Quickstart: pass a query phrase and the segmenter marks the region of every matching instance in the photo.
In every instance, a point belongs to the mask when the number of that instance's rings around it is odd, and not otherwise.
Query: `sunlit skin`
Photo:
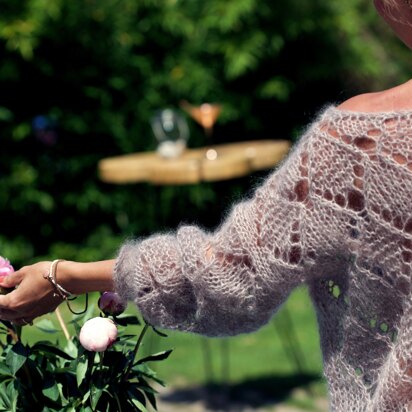
[[[0,318],[22,324],[26,323],[43,314],[53,311],[61,302],[61,298],[54,296],[53,286],[42,276],[49,271],[51,262],[40,262],[33,265],[24,267],[0,281],[0,286],[8,288],[19,287],[7,295],[0,296]],[[56,273],[58,282],[67,290],[74,294],[80,294],[92,291],[110,291],[114,288],[112,276],[115,262],[113,259],[99,262],[83,263],[65,261],[58,264]],[[405,110],[412,110],[412,80],[401,85],[385,91],[374,93],[363,94],[350,99],[338,106],[342,110],[365,112],[382,112]],[[388,6],[384,6],[382,0],[375,0],[374,3],[379,13],[404,43],[412,49],[412,8],[403,0],[396,0],[397,6],[388,10]],[[208,248],[207,253],[208,258],[213,255],[213,251]],[[410,21],[411,25],[404,23]]]
[[[384,91],[359,95],[347,100],[338,107],[343,110],[362,112],[381,112],[405,110],[412,110],[412,80],[405,83]],[[412,8],[406,1],[402,0],[396,1],[395,5],[391,7],[385,4],[383,0],[374,0],[375,7],[381,16],[393,30],[402,41],[410,48],[412,48]]]
[[[53,286],[43,277],[50,269],[51,262],[43,261],[32,265],[23,267],[11,275],[3,278],[0,285],[5,288],[11,288],[18,286],[16,290],[6,295],[0,296],[0,318],[13,321],[20,324],[24,324],[41,315],[53,311],[63,300],[55,295]],[[77,295],[94,291],[113,291],[113,280],[112,276],[115,260],[107,260],[96,262],[84,263],[65,261],[58,263],[56,277],[59,284],[73,294]]]

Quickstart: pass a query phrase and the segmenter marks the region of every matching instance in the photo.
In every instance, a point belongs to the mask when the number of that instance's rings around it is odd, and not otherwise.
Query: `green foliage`
[[[178,107],[181,99],[193,103],[220,102],[224,107],[213,137],[216,142],[262,138],[290,138],[299,134],[301,129],[324,104],[336,101],[360,90],[375,89],[407,78],[406,49],[393,40],[377,17],[369,0],[287,0],[274,2],[269,0],[210,0],[205,2],[189,0],[80,0],[24,0],[17,2],[0,0],[0,51],[2,62],[0,66],[0,136],[2,145],[0,168],[0,207],[2,222],[0,233],[0,251],[15,262],[24,264],[39,255],[83,259],[101,259],[113,255],[122,239],[131,235],[142,235],[176,226],[180,221],[197,221],[208,227],[217,226],[223,211],[238,193],[244,193],[249,184],[247,179],[234,182],[196,186],[160,188],[145,185],[116,187],[100,183],[97,173],[97,161],[106,156],[155,148],[149,121],[155,110],[166,106]],[[46,116],[51,125],[47,140],[33,128],[33,119],[40,115]],[[207,143],[200,129],[192,122],[190,146],[198,146]]]
[[[30,344],[23,344],[21,340],[21,329],[7,322],[3,322],[0,331],[3,336],[2,350],[0,354],[0,411],[16,411],[29,410],[46,412],[59,411],[118,411],[122,410],[147,412],[146,405],[150,404],[156,411],[156,391],[151,387],[152,382],[164,385],[147,363],[163,361],[168,358],[172,350],[166,350],[135,359],[148,326],[144,325],[137,340],[134,335],[120,334],[114,346],[104,352],[97,353],[87,351],[81,346],[77,337],[71,339],[63,350],[48,341],[41,341]],[[123,327],[139,324],[137,317],[121,315],[113,319]],[[47,318],[35,324],[42,332],[54,334],[57,332]],[[78,335],[80,328],[78,319],[72,319]]]

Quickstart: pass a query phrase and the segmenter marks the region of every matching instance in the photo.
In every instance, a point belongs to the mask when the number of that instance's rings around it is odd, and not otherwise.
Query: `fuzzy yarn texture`
[[[145,318],[154,325],[212,336],[225,336],[254,331],[266,323],[295,287],[304,283],[308,286],[317,313],[324,364],[324,372],[328,382],[331,410],[346,412],[412,412],[412,297],[411,293],[412,235],[412,112],[366,113],[342,111],[330,105],[306,131],[282,165],[258,188],[252,198],[236,205],[220,227],[212,234],[193,226],[181,226],[175,234],[156,235],[146,239],[127,242],[121,248],[115,266],[114,279],[117,292],[125,299],[134,301]]]

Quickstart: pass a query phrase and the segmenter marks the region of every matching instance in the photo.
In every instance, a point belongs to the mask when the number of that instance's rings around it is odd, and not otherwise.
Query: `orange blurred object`
[[[186,101],[181,102],[181,107],[198,123],[204,128],[206,134],[209,136],[212,134],[213,127],[222,110],[221,105],[217,104],[204,103],[199,106],[194,106]]]

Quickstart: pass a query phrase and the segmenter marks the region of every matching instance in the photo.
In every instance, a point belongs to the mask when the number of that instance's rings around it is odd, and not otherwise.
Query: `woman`
[[[337,411],[411,411],[412,407],[412,217],[410,201],[412,193],[412,81],[384,92],[362,95],[349,100],[338,107],[328,107],[307,131],[283,165],[256,192],[253,199],[238,204],[216,233],[206,233],[195,227],[181,227],[175,235],[163,235],[126,243],[115,260],[91,263],[58,261],[42,262],[23,268],[2,280],[2,287],[19,286],[14,292],[0,298],[0,318],[26,324],[38,316],[54,309],[68,293],[79,294],[90,291],[116,290],[124,299],[134,301],[148,321],[155,325],[217,336],[253,331],[268,321],[293,288],[302,283],[308,284],[318,315],[325,372],[329,384],[331,409]],[[412,48],[412,6],[405,0],[375,0],[376,8],[404,42]]]

